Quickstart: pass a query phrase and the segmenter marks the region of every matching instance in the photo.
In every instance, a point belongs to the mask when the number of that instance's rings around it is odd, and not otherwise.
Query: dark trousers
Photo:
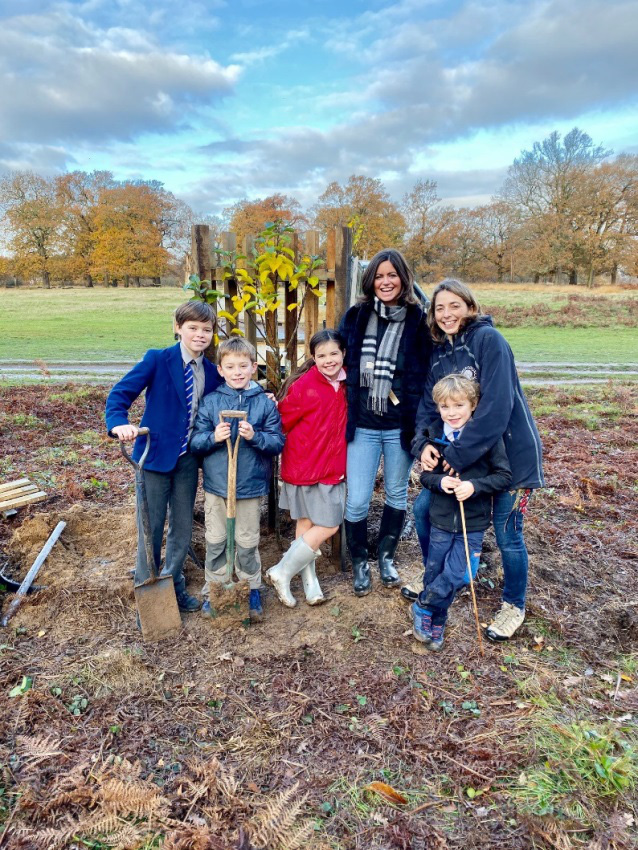
[[[160,565],[162,543],[166,518],[168,512],[168,526],[163,574],[172,575],[178,595],[186,589],[183,568],[191,541],[194,505],[198,481],[198,462],[195,456],[188,452],[179,457],[177,464],[171,472],[165,473],[143,470],[149,507],[153,547],[156,563]],[[147,563],[140,509],[140,498],[138,493],[137,508],[138,546],[135,579],[136,585],[149,578],[150,570]]]
[[[528,571],[528,556],[523,534],[524,512],[520,507],[522,490],[498,492],[493,498],[493,523],[496,541],[501,553],[504,576],[503,600],[520,608],[524,608],[526,594]],[[430,530],[429,511],[431,492],[425,488],[416,499],[413,508],[417,533],[423,554],[424,564],[427,558]]]
[[[463,534],[446,531],[432,526],[430,529],[428,554],[424,574],[424,588],[419,598],[419,604],[432,612],[432,623],[439,624],[445,622],[448,610],[454,599],[456,592],[469,582]],[[467,533],[470,558],[473,568],[474,563],[478,564],[484,535],[483,530]]]

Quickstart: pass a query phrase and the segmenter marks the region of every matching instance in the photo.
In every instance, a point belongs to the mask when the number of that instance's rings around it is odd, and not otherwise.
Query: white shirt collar
[[[448,423],[444,423],[444,435],[450,442],[454,442],[454,438],[453,434],[455,430],[458,432],[456,440],[459,439],[462,432],[465,426],[465,425],[458,429],[453,429]]]

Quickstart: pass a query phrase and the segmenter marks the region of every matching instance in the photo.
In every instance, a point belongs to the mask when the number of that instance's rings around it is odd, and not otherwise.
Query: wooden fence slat
[[[348,227],[336,228],[335,235],[335,322],[339,323],[345,313],[349,303],[349,266],[352,249],[352,230]]]
[[[257,348],[257,328],[255,322],[255,314],[248,311],[244,311],[243,316],[245,338]],[[248,259],[241,264],[245,267],[250,264],[255,241],[253,236],[245,236],[243,242],[243,253]]]
[[[297,329],[298,307],[289,309],[291,305],[297,303],[300,294],[299,289],[291,290],[287,284],[285,290],[284,331],[284,336],[286,347],[286,358],[290,366],[290,370],[293,371],[297,368],[298,350],[298,338]],[[297,235],[294,234],[290,244],[290,248],[294,253],[294,260],[295,266],[298,262],[298,252],[299,248]]]
[[[304,308],[305,324],[305,338],[304,342],[305,358],[310,357],[310,351],[309,344],[311,337],[318,331],[319,317],[319,305],[317,296],[313,292],[313,287],[306,283],[305,290],[305,304]],[[310,255],[317,255],[319,252],[319,233],[316,231],[308,231],[305,235],[305,240],[306,252]]]

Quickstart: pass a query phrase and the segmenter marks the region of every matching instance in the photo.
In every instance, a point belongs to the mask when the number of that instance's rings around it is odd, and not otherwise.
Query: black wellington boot
[[[379,570],[382,583],[385,587],[394,587],[399,585],[401,581],[394,565],[393,560],[405,519],[406,511],[393,508],[385,504],[379,531],[378,556]]]
[[[367,528],[367,518],[354,522],[345,520],[347,544],[351,556],[353,571],[353,588],[356,596],[363,596],[369,593],[371,589],[371,573],[368,561]]]

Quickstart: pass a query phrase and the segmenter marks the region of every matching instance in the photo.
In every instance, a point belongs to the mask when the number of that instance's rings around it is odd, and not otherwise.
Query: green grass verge
[[[166,347],[172,343],[172,311],[186,299],[185,293],[180,288],[111,289],[95,288],[91,289],[34,290],[0,290],[0,359],[87,360],[136,360],[150,347]],[[519,361],[548,361],[610,363],[638,363],[638,335],[633,327],[603,328],[527,327],[502,328]],[[533,296],[538,300],[554,297],[551,292],[529,293],[506,290],[499,294],[510,305]]]
[[[638,363],[638,333],[635,328],[627,327],[615,328],[516,327],[500,329],[511,346],[518,361],[542,362],[611,363]]]
[[[0,359],[103,360],[136,360],[149,348],[161,348],[173,343],[172,314],[176,306],[187,300],[186,293],[177,288],[126,289],[92,289],[36,290],[0,290]]]

